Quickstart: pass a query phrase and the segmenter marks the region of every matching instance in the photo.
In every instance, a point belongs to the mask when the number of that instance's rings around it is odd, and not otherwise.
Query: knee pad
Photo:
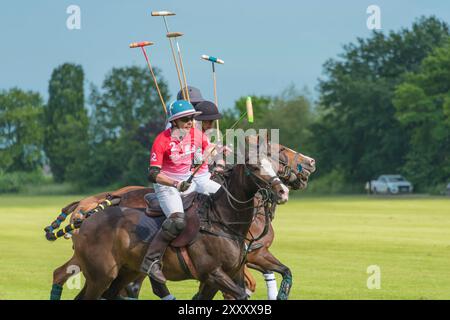
[[[186,226],[186,222],[185,213],[179,212],[172,214],[169,218],[164,221],[162,225],[162,229],[167,232],[174,236],[178,236],[184,229]]]

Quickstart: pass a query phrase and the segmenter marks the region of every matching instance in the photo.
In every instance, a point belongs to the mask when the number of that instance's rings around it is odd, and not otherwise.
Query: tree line
[[[413,182],[418,190],[426,191],[438,188],[450,181],[450,36],[448,24],[433,17],[421,17],[411,27],[385,33],[376,31],[369,37],[344,46],[340,55],[325,62],[323,66],[324,76],[318,81],[319,100],[314,102],[306,90],[298,91],[292,86],[277,96],[252,96],[255,118],[254,128],[280,128],[280,142],[317,160],[318,172],[312,179],[311,188],[328,192],[362,191],[364,182],[384,173],[401,173]],[[86,91],[83,68],[79,65],[67,63],[54,69],[49,82],[48,102],[37,93],[16,88],[0,91],[0,191],[17,191],[22,183],[37,181],[43,168],[50,168],[54,183],[69,182],[80,187],[116,187],[133,184],[146,185],[149,150],[156,135],[164,129],[165,118],[153,82],[146,69],[137,66],[114,68],[108,73],[100,87],[92,85]],[[246,97],[239,97],[232,108],[222,111],[221,130],[231,126],[245,110]],[[155,70],[165,102],[170,99],[167,83],[159,70]],[[241,127],[246,128],[251,126],[243,122]]]

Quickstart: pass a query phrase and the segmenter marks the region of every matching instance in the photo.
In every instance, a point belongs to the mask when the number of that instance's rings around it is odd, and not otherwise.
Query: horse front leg
[[[249,254],[247,266],[253,269],[260,271],[265,276],[266,280],[274,278],[271,272],[276,272],[282,275],[282,280],[276,299],[279,300],[288,300],[290,292],[292,285],[292,274],[289,268],[282,263],[265,248],[261,248],[261,249],[252,253],[251,256]]]
[[[175,296],[173,296],[170,292],[168,288],[165,284],[160,283],[154,280],[153,278],[149,277],[153,293],[161,299],[164,300],[176,300]]]
[[[209,284],[213,287],[218,289],[225,293],[230,295],[233,298],[237,300],[246,300],[248,296],[243,285],[243,275],[241,276],[238,275],[236,279],[241,285],[239,285],[219,267],[211,272],[208,276],[207,280],[207,284]]]
[[[195,294],[192,300],[212,300],[218,291],[217,287],[215,287],[212,283],[202,282],[201,282],[199,287],[199,291]]]

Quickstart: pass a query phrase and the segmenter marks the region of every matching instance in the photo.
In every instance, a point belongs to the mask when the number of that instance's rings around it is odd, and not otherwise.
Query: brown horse
[[[245,165],[239,164],[234,166],[227,181],[228,188],[223,186],[210,200],[205,200],[208,204],[201,217],[201,230],[196,241],[187,246],[188,254],[196,271],[195,276],[184,270],[175,252],[168,249],[163,259],[165,276],[170,280],[175,281],[194,278],[202,282],[197,298],[211,299],[219,289],[237,299],[245,299],[247,296],[243,287],[244,244],[253,216],[253,201],[256,192],[266,190],[265,194],[272,195],[265,199],[266,203],[274,203],[276,198],[279,204],[286,202],[289,191],[281,182],[273,171],[269,160],[262,156],[256,164],[249,164],[247,160]],[[123,287],[138,276],[141,262],[146,251],[146,246],[136,235],[136,226],[145,213],[139,210],[117,207],[108,207],[103,214],[94,215],[82,224],[79,234],[74,240],[75,255],[86,279],[85,286],[77,298],[84,299],[99,299],[109,287],[107,298],[115,298]]]
[[[137,208],[144,208],[146,205],[143,199],[143,195],[153,191],[153,189],[139,186],[132,186],[120,189],[113,192],[106,192],[89,197],[77,202],[72,203],[62,210],[68,215],[72,213],[71,222],[76,219],[83,218],[83,213],[93,209],[97,207],[107,199],[120,199],[120,205],[123,206]],[[293,189],[302,189],[306,188],[308,179],[310,174],[315,171],[315,160],[281,145],[279,145],[279,157],[280,165],[278,174],[284,183]],[[253,249],[248,256],[248,262],[251,267],[265,273],[272,271],[283,273],[283,281],[292,279],[290,270],[276,259],[268,250],[273,241],[274,233],[272,226],[270,225],[269,233],[253,245]],[[61,296],[64,283],[73,275],[67,272],[69,266],[79,264],[74,255],[72,258],[53,272],[53,284],[51,294],[51,299],[55,300],[59,300]],[[257,214],[254,221],[251,226],[249,233],[255,235],[261,233],[265,223],[265,217],[261,214]],[[122,291],[121,295],[125,295],[137,297],[142,282],[146,276],[142,276],[136,280],[132,286],[127,287],[127,291]],[[152,282],[152,287],[155,294],[162,298],[169,295],[169,290],[164,286]],[[250,273],[246,272],[246,286],[254,289],[256,284]],[[287,299],[290,286],[284,286],[283,282],[280,291],[278,298],[283,299],[282,293],[284,292],[284,298]],[[255,207],[258,207],[258,200],[255,200]]]
[[[260,271],[263,275],[267,275],[271,273],[276,272],[282,275],[282,281],[276,298],[279,300],[287,300],[292,286],[292,274],[289,268],[278,260],[269,250],[274,238],[274,230],[271,222],[267,234],[250,246],[250,251],[247,256],[247,267]],[[316,169],[315,164],[315,160],[311,158],[279,144],[279,160],[280,164],[278,174],[282,181],[289,187],[294,190],[306,188],[309,177]],[[266,225],[266,216],[260,204],[261,199],[257,196],[254,202],[254,206],[257,210],[249,230],[248,238],[254,237],[262,233]],[[168,297],[173,298],[167,286],[154,282],[150,278],[154,294],[163,299]],[[137,298],[139,293],[142,282],[145,280],[145,276],[141,276],[133,283],[127,287],[127,294],[132,297]],[[256,285],[254,278],[246,268],[245,271],[245,282],[246,286],[249,290],[254,292]],[[224,294],[225,298],[231,298],[225,294]],[[273,216],[269,218],[272,220]]]

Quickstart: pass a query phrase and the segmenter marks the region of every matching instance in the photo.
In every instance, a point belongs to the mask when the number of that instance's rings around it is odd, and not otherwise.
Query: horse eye
[[[298,164],[297,167],[298,172],[302,172],[302,168],[303,169],[301,164]]]

